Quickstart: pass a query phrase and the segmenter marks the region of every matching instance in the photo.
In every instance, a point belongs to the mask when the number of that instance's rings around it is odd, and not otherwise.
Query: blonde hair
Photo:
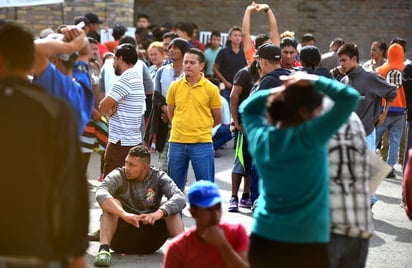
[[[155,41],[151,43],[148,48],[147,51],[150,51],[150,49],[155,48],[157,48],[161,54],[165,54],[166,53],[163,47],[163,42],[157,41]]]
[[[295,36],[295,33],[292,31],[286,31],[280,34],[280,39],[287,38],[287,37],[292,38],[296,37]]]

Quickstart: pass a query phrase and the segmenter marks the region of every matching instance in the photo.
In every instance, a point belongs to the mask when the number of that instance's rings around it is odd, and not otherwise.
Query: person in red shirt
[[[242,267],[250,267],[247,258],[247,254],[249,242],[245,228],[240,224],[236,224],[221,222],[222,211],[221,204],[221,198],[218,187],[215,183],[208,181],[201,180],[192,184],[189,190],[188,197],[190,205],[190,211],[196,222],[196,226],[183,233],[172,240],[166,252],[163,264],[163,268],[171,268],[178,267],[182,268],[195,266],[199,268]]]

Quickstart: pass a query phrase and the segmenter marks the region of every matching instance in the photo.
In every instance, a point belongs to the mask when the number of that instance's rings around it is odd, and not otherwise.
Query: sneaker
[[[240,200],[239,207],[246,208],[251,208],[252,206],[251,198],[243,198]]]
[[[396,178],[396,175],[393,168],[388,175],[385,177],[390,178]]]
[[[238,204],[238,198],[236,197],[232,197],[231,196],[230,203],[228,210],[230,212],[237,212],[239,211]]]
[[[109,252],[105,250],[102,250],[98,252],[93,263],[95,265],[93,266],[102,267],[106,267],[110,266],[111,262],[111,256],[110,252]]]
[[[256,199],[253,203],[252,207],[251,208],[252,212],[254,212],[257,206],[257,203],[258,199]]]

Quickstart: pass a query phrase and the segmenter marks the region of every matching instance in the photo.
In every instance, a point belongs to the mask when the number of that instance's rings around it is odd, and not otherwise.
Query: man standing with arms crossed
[[[184,56],[183,65],[184,73],[184,77],[172,83],[169,88],[166,100],[168,107],[168,116],[172,123],[168,159],[168,174],[175,182],[180,189],[184,191],[186,180],[189,161],[190,159],[195,174],[196,180],[208,180],[213,182],[215,174],[214,161],[214,152],[212,142],[212,128],[220,123],[222,119],[221,106],[222,106],[218,88],[205,78],[202,72],[205,64],[205,58],[203,52],[197,49],[190,49]]]
[[[132,44],[126,43],[119,46],[115,49],[114,66],[116,75],[120,75],[119,79],[114,83],[112,89],[99,104],[100,111],[105,115],[110,117],[109,126],[109,142],[106,148],[104,160],[104,177],[115,168],[123,166],[126,157],[130,148],[142,144],[142,134],[140,128],[145,110],[145,93],[143,83],[143,75],[139,68],[133,68],[137,61],[138,57],[136,49]]]

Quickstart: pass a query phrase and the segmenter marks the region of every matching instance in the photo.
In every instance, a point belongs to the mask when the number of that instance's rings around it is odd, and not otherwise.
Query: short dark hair
[[[121,56],[124,62],[125,62],[128,64],[136,64],[138,57],[136,49],[136,47],[129,43],[125,43],[116,47],[114,51],[116,57],[120,57]]]
[[[89,43],[96,44],[97,46],[98,42],[95,38],[91,37],[87,37],[87,38],[89,42]]]
[[[14,23],[8,22],[0,27],[0,53],[7,63],[10,70],[23,70],[28,71],[33,65],[35,57],[35,49],[33,41],[34,39],[32,34],[19,25]]]
[[[179,35],[177,33],[173,32],[167,32],[163,34],[162,39],[170,38],[172,40],[179,37]]]
[[[321,59],[321,54],[319,48],[315,46],[309,45],[304,47],[303,47],[300,52],[300,59],[301,63],[304,67],[308,67],[314,69],[315,69],[319,66]]]
[[[191,23],[181,22],[177,22],[175,26],[176,30],[180,30],[184,32],[189,36],[192,36],[194,28],[193,29],[193,24]]]
[[[141,19],[139,18],[144,18],[148,20],[150,23],[150,17],[146,14],[141,13],[137,15],[137,20]]]
[[[283,38],[280,42],[280,47],[281,49],[288,46],[292,46],[296,49],[297,49],[297,45],[298,45],[295,39],[294,38],[287,37]]]
[[[228,33],[229,37],[232,33],[232,32],[237,31],[242,32],[242,31],[241,27],[237,26],[234,26],[230,28]]]
[[[405,52],[406,52],[406,48],[407,44],[406,40],[404,40],[404,39],[400,37],[396,37],[392,39],[390,43],[391,46],[392,44],[396,43],[402,46],[404,51]]]
[[[205,56],[204,54],[200,49],[196,48],[191,48],[185,53],[188,54],[194,54],[198,56],[199,63],[204,63],[205,61]]]
[[[255,41],[255,47],[258,48],[268,40],[270,39],[268,35],[266,34],[260,34],[256,36]]]
[[[331,43],[330,42],[330,47],[334,48],[333,49],[333,51],[338,51],[339,48],[344,44],[345,44],[345,40],[342,38],[338,37],[334,39],[333,39]]]
[[[300,123],[305,120],[300,116],[300,108],[303,108],[307,110],[307,112],[312,112],[322,104],[323,94],[312,85],[301,85],[294,83],[289,85],[283,90],[269,95],[266,105],[268,115],[271,120],[271,124],[281,121],[291,121],[295,122]]]
[[[301,42],[303,43],[313,41],[315,42],[316,40],[314,36],[310,33],[305,33],[302,38]]]
[[[137,27],[135,30],[135,35],[140,35],[138,36],[144,37],[148,35],[149,33],[148,29],[147,29],[143,27]]]
[[[100,36],[97,32],[93,31],[89,31],[87,34],[88,37],[91,37],[95,39],[99,42],[100,42],[101,38],[100,40]]]
[[[133,147],[129,150],[128,155],[135,157],[137,157],[141,158],[150,164],[151,156],[150,152],[147,147],[146,147],[142,145],[138,145]]]
[[[119,45],[128,43],[133,45],[135,48],[137,45],[137,43],[134,37],[127,35],[125,35],[121,37],[119,41]]]
[[[213,36],[217,37],[221,37],[221,35],[220,31],[214,30],[211,32],[211,38]]]
[[[347,55],[350,59],[351,58],[355,56],[357,57],[357,62],[359,62],[359,52],[358,47],[355,43],[351,42],[343,44],[338,50],[337,53],[339,57],[343,55]]]

